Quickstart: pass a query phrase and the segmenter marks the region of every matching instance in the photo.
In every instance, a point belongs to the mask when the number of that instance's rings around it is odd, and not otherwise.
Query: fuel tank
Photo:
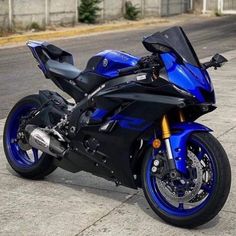
[[[140,58],[121,51],[113,50],[106,50],[97,54],[91,58],[90,59],[87,64],[85,71],[92,71],[95,73],[105,77],[109,79],[114,78],[118,76],[118,69],[120,69],[136,65]]]

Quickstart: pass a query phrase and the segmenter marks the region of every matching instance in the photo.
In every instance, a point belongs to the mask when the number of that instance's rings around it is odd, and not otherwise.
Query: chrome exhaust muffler
[[[27,134],[28,143],[34,148],[39,150],[52,156],[56,157],[60,156],[60,157],[64,156],[66,149],[62,144],[62,143],[52,136],[51,136],[46,132],[36,126],[32,125],[27,125],[25,128],[25,130]]]

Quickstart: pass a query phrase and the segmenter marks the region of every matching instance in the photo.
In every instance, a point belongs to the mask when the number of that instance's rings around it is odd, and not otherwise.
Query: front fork
[[[171,124],[171,129],[168,119],[167,115],[164,115],[161,122],[162,135],[162,139],[164,140],[167,152],[167,158],[170,169],[170,173],[173,173],[173,179],[175,174],[177,177],[180,172],[184,174],[188,171],[186,169],[187,147],[187,142],[190,135],[194,132],[211,132],[212,130],[205,126],[194,122],[186,122],[183,114],[180,110],[179,115],[179,122]],[[154,139],[153,144],[153,148],[158,149],[161,147],[161,143],[158,139]],[[171,130],[175,130],[176,131],[171,133]]]
[[[164,140],[166,148],[167,154],[167,158],[170,170],[174,178],[177,174],[175,162],[172,151],[172,148],[170,142],[171,132],[169,122],[167,115],[164,115],[161,122],[162,135],[162,139]],[[180,122],[184,122],[185,120],[184,115],[182,111],[179,111],[179,120]]]

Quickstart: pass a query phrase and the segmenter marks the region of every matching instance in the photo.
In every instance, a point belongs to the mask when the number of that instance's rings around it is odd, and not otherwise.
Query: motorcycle
[[[6,121],[3,140],[6,157],[11,167],[20,175],[29,179],[40,179],[50,174],[58,167],[73,173],[81,171],[85,171],[115,182],[116,186],[121,185],[134,189],[142,188],[149,204],[156,214],[170,224],[181,227],[194,227],[204,224],[216,216],[226,202],[230,190],[231,178],[230,165],[226,154],[220,143],[211,133],[211,129],[201,124],[194,122],[197,118],[216,109],[214,87],[206,70],[211,67],[218,68],[228,61],[222,56],[217,54],[208,62],[201,64],[189,40],[181,27],[173,27],[162,32],[158,32],[144,38],[142,44],[152,54],[144,57],[137,57],[121,51],[111,50],[105,50],[92,57],[83,71],[78,70],[74,65],[73,56],[69,53],[47,42],[29,41],[27,44],[46,78],[52,80],[60,89],[68,94],[73,98],[74,102],[68,101],[56,92],[43,90],[37,94],[28,96],[20,100],[11,110]]]

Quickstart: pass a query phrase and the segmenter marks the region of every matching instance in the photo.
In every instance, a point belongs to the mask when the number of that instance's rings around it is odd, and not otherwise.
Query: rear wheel
[[[29,117],[42,105],[40,99],[38,95],[31,95],[24,98],[17,102],[10,112],[7,118],[4,129],[3,141],[4,149],[7,160],[10,165],[17,173],[26,178],[35,179],[39,179],[44,177],[54,171],[56,167],[53,163],[53,157],[38,150],[29,146],[24,138],[24,134],[23,130],[24,128],[24,124]]]
[[[176,226],[189,228],[198,226],[207,222],[217,215],[225,203],[229,193],[231,181],[231,174],[230,165],[226,154],[220,143],[209,133],[194,133],[189,137],[187,145],[188,145],[187,164],[187,174],[179,179],[173,181],[168,173],[161,176],[161,172],[165,169],[165,160],[160,154],[154,155],[150,149],[144,158],[142,168],[142,182],[144,193],[150,205],[157,215],[169,223]],[[153,169],[156,171],[155,166],[157,166],[157,171],[158,175],[153,173]]]

